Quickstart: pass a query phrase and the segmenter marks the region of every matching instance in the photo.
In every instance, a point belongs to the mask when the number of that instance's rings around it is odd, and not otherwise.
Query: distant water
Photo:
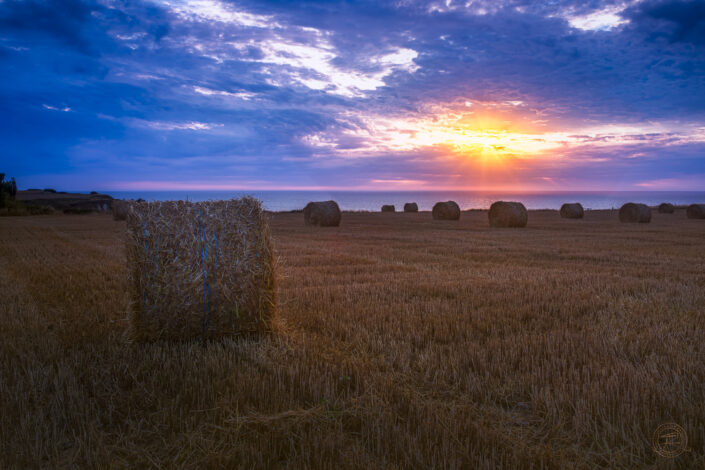
[[[437,201],[455,200],[463,210],[472,209],[488,209],[492,202],[500,200],[517,201],[521,202],[529,209],[559,209],[564,202],[579,202],[587,209],[605,209],[618,208],[626,202],[638,202],[654,206],[666,201],[676,205],[696,203],[705,203],[705,191],[692,192],[680,191],[661,192],[653,191],[605,192],[526,192],[522,193],[467,191],[406,191],[384,192],[340,191],[115,191],[107,193],[114,197],[123,199],[168,200],[187,200],[195,201],[227,199],[250,195],[262,200],[265,209],[273,211],[285,211],[301,209],[310,201],[335,200],[343,210],[379,211],[383,204],[394,204],[398,210],[402,210],[405,202],[416,202],[421,210],[430,210]]]

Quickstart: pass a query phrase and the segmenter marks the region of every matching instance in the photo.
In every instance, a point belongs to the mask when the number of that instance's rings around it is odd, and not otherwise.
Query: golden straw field
[[[615,211],[588,211],[584,220],[562,220],[556,211],[530,211],[526,229],[490,229],[486,211],[463,212],[460,221],[432,221],[430,213],[344,213],[340,228],[305,227],[301,213],[273,214],[270,221],[279,267],[279,307],[272,335],[211,342],[132,343],[128,334],[125,223],[100,214],[0,218],[0,468],[163,468],[482,469],[705,468],[705,220],[687,220],[682,209],[671,215],[654,212],[651,224],[620,224]],[[689,451],[671,460],[656,456],[651,438],[659,423],[677,422],[687,432]]]

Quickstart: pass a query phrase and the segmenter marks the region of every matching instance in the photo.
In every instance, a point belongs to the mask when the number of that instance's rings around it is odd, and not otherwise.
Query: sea
[[[379,211],[383,204],[392,204],[400,211],[406,202],[416,202],[421,210],[431,210],[437,201],[456,201],[462,210],[475,209],[488,209],[494,201],[518,201],[523,203],[527,209],[559,209],[564,202],[580,202],[585,209],[617,209],[627,202],[638,202],[651,206],[656,206],[663,202],[669,202],[674,205],[701,204],[705,203],[705,191],[626,191],[604,192],[498,192],[476,191],[109,191],[105,193],[117,199],[143,199],[147,201],[175,201],[179,200],[200,201],[230,199],[245,196],[253,196],[260,200],[265,209],[272,211],[289,211],[301,209],[310,201],[326,201],[330,199],[336,201],[342,210],[353,211]]]
[[[379,211],[383,204],[394,204],[398,210],[402,210],[405,202],[416,202],[421,210],[431,210],[435,202],[452,200],[457,202],[462,210],[475,209],[488,209],[493,202],[500,200],[521,202],[529,209],[559,209],[564,202],[580,202],[585,209],[615,209],[627,202],[637,202],[654,206],[666,201],[675,205],[688,205],[694,203],[705,203],[705,191],[628,191],[606,192],[498,192],[476,191],[349,191],[268,190],[264,191],[110,191],[106,193],[118,199],[136,199],[141,198],[148,201],[167,200],[182,200],[199,201],[237,198],[247,195],[255,197],[261,200],[265,209],[272,211],[284,211],[301,210],[309,201],[336,200],[343,211]]]

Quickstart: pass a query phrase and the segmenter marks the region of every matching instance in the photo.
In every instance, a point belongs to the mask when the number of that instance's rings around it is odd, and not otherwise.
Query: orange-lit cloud
[[[323,150],[343,158],[358,158],[385,154],[433,149],[449,157],[465,158],[475,162],[491,165],[501,165],[519,160],[534,161],[545,159],[560,159],[580,148],[604,148],[642,144],[646,142],[663,146],[705,142],[705,129],[698,124],[666,123],[608,124],[561,127],[561,123],[532,118],[531,110],[524,109],[521,101],[490,102],[478,105],[468,101],[460,109],[454,104],[429,106],[425,113],[407,116],[348,115],[349,124],[334,133],[319,132],[305,136],[302,140],[309,146]],[[634,152],[628,158],[640,158],[641,154]]]

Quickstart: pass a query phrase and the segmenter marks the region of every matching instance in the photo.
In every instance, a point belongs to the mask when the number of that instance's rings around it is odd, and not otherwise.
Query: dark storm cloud
[[[653,38],[663,37],[672,42],[683,42],[698,45],[705,45],[705,2],[701,1],[645,1],[636,5],[628,11],[626,16],[631,19],[638,29]]]
[[[18,0],[6,0],[0,6],[0,30],[4,33],[11,32],[21,37],[32,38],[39,36],[45,36],[56,40],[67,45],[88,50],[90,45],[89,40],[83,35],[85,26],[89,20],[92,11],[100,7],[91,5],[79,0],[46,1]]]

